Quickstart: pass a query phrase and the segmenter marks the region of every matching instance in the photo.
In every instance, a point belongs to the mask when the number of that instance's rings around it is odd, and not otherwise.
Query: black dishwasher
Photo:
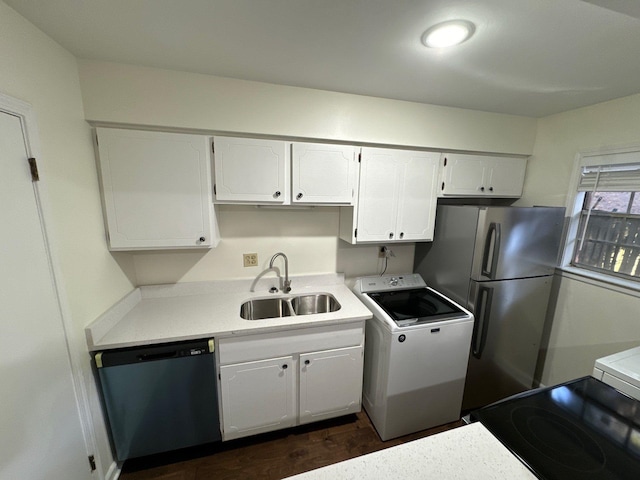
[[[107,414],[114,449],[118,461],[221,440],[217,394],[217,378],[212,339],[110,350],[96,353],[94,357],[102,392],[103,403]]]

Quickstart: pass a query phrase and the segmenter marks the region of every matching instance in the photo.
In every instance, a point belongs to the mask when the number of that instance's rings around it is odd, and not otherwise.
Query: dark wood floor
[[[462,421],[456,422],[384,442],[380,439],[366,414],[362,412],[357,414],[309,425],[232,441],[192,448],[170,453],[126,461],[120,476],[121,480],[145,480],[150,479],[173,480],[202,480],[259,479],[264,480],[279,479],[393,446],[463,425]]]

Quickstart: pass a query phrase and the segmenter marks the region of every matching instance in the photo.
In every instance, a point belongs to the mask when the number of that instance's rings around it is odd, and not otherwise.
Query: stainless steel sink
[[[333,296],[328,294],[313,294],[311,295],[306,295],[294,297],[291,300],[292,307],[296,315],[306,315],[311,314],[333,312],[338,310],[342,307]]]
[[[339,310],[341,307],[338,301],[331,294],[310,294],[298,296],[265,298],[249,300],[241,305],[240,314],[241,318],[248,320],[258,320],[263,319],[332,312]]]
[[[285,298],[268,298],[264,299],[260,299],[250,300],[242,304],[241,307],[240,315],[243,319],[252,320],[257,320],[261,319],[291,316],[293,313],[289,301]]]

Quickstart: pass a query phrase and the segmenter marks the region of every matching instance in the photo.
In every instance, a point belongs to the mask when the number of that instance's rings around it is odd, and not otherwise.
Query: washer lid
[[[445,320],[468,317],[466,313],[443,296],[428,288],[411,289],[368,293],[369,297],[376,302],[399,327],[405,327],[423,323],[428,323]]]

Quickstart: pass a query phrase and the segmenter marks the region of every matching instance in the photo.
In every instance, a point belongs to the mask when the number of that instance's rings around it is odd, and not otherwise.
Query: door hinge
[[[39,181],[39,173],[38,171],[36,159],[32,157],[28,159],[31,174],[32,178],[32,181]]]
[[[96,469],[95,455],[89,455],[88,457],[89,465],[90,463],[91,472],[95,471]]]

